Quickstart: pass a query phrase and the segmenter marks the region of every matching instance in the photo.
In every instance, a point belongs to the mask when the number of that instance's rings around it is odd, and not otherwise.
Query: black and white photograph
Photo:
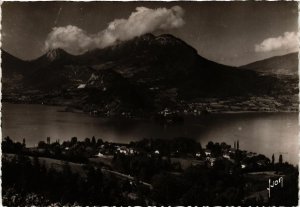
[[[299,87],[298,58],[299,44],[298,1],[230,1],[226,2],[210,1],[36,1],[27,2],[3,1],[1,7],[1,192],[2,206],[217,206],[294,206],[298,206],[299,142]]]

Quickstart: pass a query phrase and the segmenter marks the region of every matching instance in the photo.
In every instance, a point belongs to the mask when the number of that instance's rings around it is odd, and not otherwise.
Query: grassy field
[[[42,157],[38,157],[40,164],[45,166],[48,171],[51,167],[52,168],[58,171],[62,171],[63,169],[64,164],[65,166],[66,161],[59,160],[55,159]],[[73,173],[77,173],[82,176],[86,176],[86,173],[83,167],[86,165],[84,164],[75,163],[71,162],[67,162],[70,167],[70,168]],[[4,153],[6,154],[2,154],[2,159],[12,160],[12,159],[16,157],[16,155],[14,154],[8,154]],[[27,156],[32,162],[34,159],[35,158],[31,156]]]
[[[97,157],[89,158],[89,161],[94,164],[103,164],[111,167],[112,166],[111,161],[112,163],[113,156],[105,156],[103,157]]]
[[[51,167],[57,171],[62,171],[66,161],[59,160],[50,158],[41,157],[37,158],[39,159],[40,164],[45,166],[48,171]],[[102,173],[105,175],[111,175],[120,179],[133,181],[135,178],[129,175],[128,175],[115,171],[104,168],[101,168]],[[85,164],[74,163],[72,162],[67,162],[70,167],[71,171],[80,175],[81,176],[86,177],[86,172],[84,169]],[[111,167],[111,163],[112,157],[107,157],[105,158],[89,158],[92,159],[92,163],[94,166],[105,162]],[[17,156],[14,154],[10,154],[4,153],[6,154],[2,154],[2,159],[4,159],[10,161]],[[148,183],[147,183],[140,181],[142,184],[148,187],[152,188],[152,186]],[[33,163],[34,157],[30,156],[27,156]]]
[[[200,165],[204,165],[204,161],[197,160],[193,159],[179,158],[171,158],[171,163],[180,163],[182,169],[184,170],[189,167],[191,166]]]

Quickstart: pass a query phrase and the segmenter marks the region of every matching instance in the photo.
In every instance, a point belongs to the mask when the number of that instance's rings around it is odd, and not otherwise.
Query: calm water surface
[[[28,146],[34,146],[40,140],[46,140],[46,136],[50,136],[52,140],[60,139],[60,141],[67,140],[74,136],[80,139],[94,136],[107,141],[122,142],[127,142],[144,138],[161,138],[168,139],[173,137],[184,136],[193,138],[199,141],[204,147],[208,141],[221,142],[223,141],[233,146],[234,140],[239,140],[240,148],[246,150],[264,154],[270,157],[274,153],[277,160],[279,153],[283,153],[283,158],[288,161],[294,164],[298,164],[298,134],[299,130],[298,121],[298,113],[250,113],[216,114],[199,117],[192,117],[186,118],[184,124],[164,126],[150,121],[116,120],[89,116],[85,114],[66,112],[59,112],[63,107],[3,103],[2,108],[2,137],[9,136],[14,140],[21,141],[24,137]]]

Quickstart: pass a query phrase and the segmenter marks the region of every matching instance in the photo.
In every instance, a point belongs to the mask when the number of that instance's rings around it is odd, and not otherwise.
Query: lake
[[[89,137],[101,138],[106,141],[123,143],[144,138],[162,138],[167,139],[180,136],[190,137],[196,139],[204,146],[210,141],[219,142],[225,142],[232,145],[235,140],[239,140],[240,149],[264,154],[270,158],[274,152],[276,161],[281,152],[283,155],[283,159],[294,164],[298,164],[298,134],[299,130],[298,119],[298,113],[241,113],[219,114],[213,114],[197,117],[186,117],[184,123],[179,125],[161,125],[150,120],[122,120],[94,117],[82,113],[60,112],[65,107],[25,104],[18,104],[2,103],[2,137],[9,136],[14,140],[21,141],[25,137],[27,146],[35,146],[41,139],[46,141],[46,137],[51,137],[51,142],[59,138],[61,142],[75,136],[80,140]]]

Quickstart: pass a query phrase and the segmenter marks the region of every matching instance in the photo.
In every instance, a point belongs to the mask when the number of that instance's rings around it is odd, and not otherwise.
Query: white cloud
[[[63,27],[54,27],[49,34],[44,47],[48,50],[49,49],[62,48],[73,54],[79,54],[95,48],[103,48],[112,45],[118,41],[128,40],[134,37],[159,30],[166,30],[182,27],[185,23],[183,19],[184,11],[180,6],[175,6],[169,9],[165,8],[150,9],[145,7],[137,7],[135,11],[126,19],[116,19],[108,24],[107,28],[95,34],[88,34],[83,30],[75,26],[70,25]]]
[[[256,44],[255,47],[255,51],[258,52],[263,52],[280,51],[291,52],[298,51],[299,47],[298,40],[298,33],[294,32],[286,32],[281,36],[268,38],[264,40],[259,44]]]
[[[45,44],[46,49],[50,49],[61,48],[68,49],[68,52],[75,53],[73,54],[81,53],[87,50],[92,47],[93,42],[93,38],[91,38],[85,31],[75,26],[69,25],[65,27],[54,27],[51,33],[49,34]]]

